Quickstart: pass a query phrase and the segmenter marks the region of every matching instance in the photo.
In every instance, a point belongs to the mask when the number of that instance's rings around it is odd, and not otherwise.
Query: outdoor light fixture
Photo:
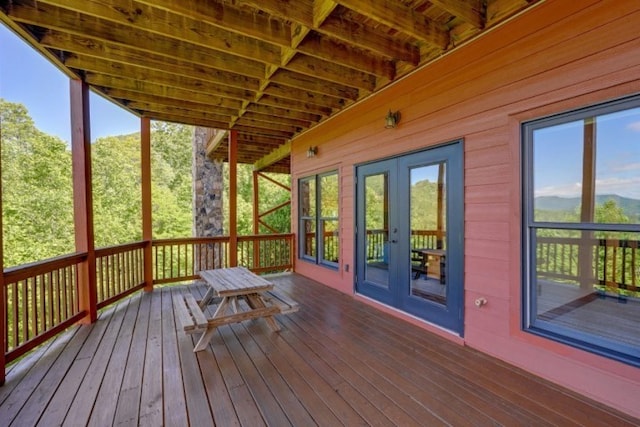
[[[385,128],[390,129],[396,128],[400,120],[400,113],[399,111],[393,112],[390,110],[389,111],[385,118]]]
[[[307,151],[307,158],[312,158],[316,156],[317,152],[318,151],[317,146],[310,146],[308,150]]]

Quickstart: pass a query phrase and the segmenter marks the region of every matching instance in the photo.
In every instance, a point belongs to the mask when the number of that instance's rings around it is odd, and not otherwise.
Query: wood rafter
[[[289,167],[286,149],[297,135],[402,76],[438,57],[456,45],[482,35],[483,31],[535,4],[538,0],[503,0],[488,3],[482,0],[233,0],[0,0],[0,19],[69,75],[81,78],[96,91],[142,117],[237,131],[238,160],[254,164],[262,158],[261,169],[282,171]],[[215,157],[226,159],[226,140],[215,147]],[[278,148],[277,155],[265,157]]]

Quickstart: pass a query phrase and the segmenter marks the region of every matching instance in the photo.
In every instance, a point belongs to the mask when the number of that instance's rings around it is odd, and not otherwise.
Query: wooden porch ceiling
[[[83,79],[95,90],[136,114],[153,119],[238,131],[240,139],[239,155],[243,162],[254,163],[297,135],[446,52],[475,37],[509,17],[535,4],[538,0],[214,0],[206,2],[194,0],[0,0],[0,18],[73,77]],[[286,159],[273,164],[272,169],[289,169]],[[227,159],[222,145],[212,152],[215,157]]]

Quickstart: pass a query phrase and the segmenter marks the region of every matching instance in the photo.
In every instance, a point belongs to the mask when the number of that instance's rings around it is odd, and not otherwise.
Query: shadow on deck
[[[276,317],[283,330],[274,334],[262,319],[221,327],[206,351],[192,353],[195,337],[185,335],[175,322],[171,293],[189,291],[201,296],[203,285],[160,288],[149,294],[139,293],[103,311],[95,324],[71,329],[9,369],[6,385],[0,388],[0,424],[20,426],[45,425],[137,425],[248,426],[425,425],[638,425],[636,420],[471,349],[453,344],[299,275],[291,274],[272,277],[278,288],[300,302],[300,312]]]

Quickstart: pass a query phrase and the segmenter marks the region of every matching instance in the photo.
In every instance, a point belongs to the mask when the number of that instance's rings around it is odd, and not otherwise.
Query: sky
[[[7,101],[25,105],[37,128],[45,133],[56,136],[70,144],[69,80],[67,76],[0,22],[0,97]],[[106,136],[128,134],[140,131],[140,119],[134,115],[91,91],[90,101],[91,123],[91,140]]]
[[[598,116],[596,120],[596,194],[601,195],[613,194],[634,199],[640,199],[640,108]],[[583,122],[579,120],[570,123],[534,131],[534,188],[536,197],[543,196],[576,197],[581,195],[582,182]]]

